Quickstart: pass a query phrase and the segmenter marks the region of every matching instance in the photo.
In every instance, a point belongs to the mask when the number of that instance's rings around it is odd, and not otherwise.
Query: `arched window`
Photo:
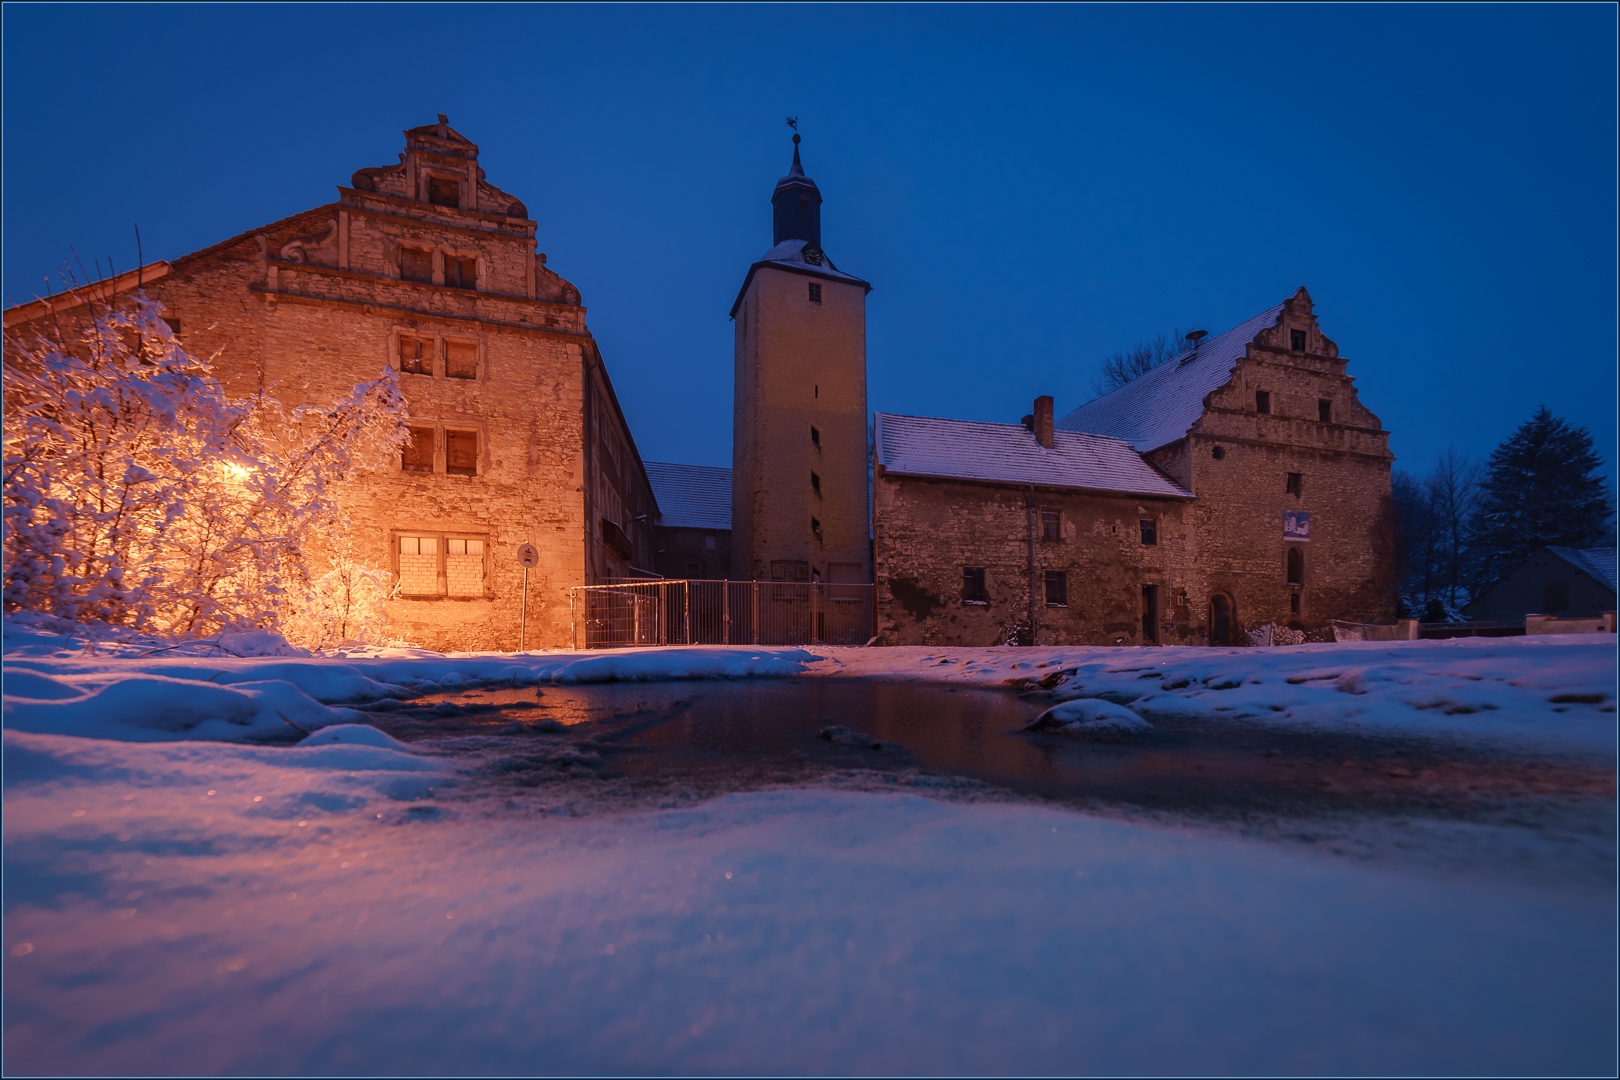
[[[1296,546],[1287,548],[1286,561],[1286,580],[1289,585],[1303,585],[1303,566],[1304,562],[1302,550]]]

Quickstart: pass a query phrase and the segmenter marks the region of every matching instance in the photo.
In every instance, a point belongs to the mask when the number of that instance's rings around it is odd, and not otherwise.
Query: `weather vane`
[[[786,124],[797,133],[798,127],[798,117],[788,117],[786,120]]]

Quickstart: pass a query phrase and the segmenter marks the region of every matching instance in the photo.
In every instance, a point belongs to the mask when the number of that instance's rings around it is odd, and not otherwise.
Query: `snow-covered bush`
[[[345,543],[331,555],[329,570],[309,580],[302,595],[293,602],[281,628],[290,642],[309,649],[326,649],[348,644],[394,644],[386,630],[388,618],[385,604],[399,592],[396,576],[386,570],[373,567],[355,558]]]
[[[285,408],[270,396],[229,399],[205,361],[182,350],[154,302],[138,294],[89,312],[78,324],[6,341],[4,444],[4,607],[183,638],[209,636],[226,629],[279,628],[292,603],[309,592],[308,560],[340,542],[346,528],[341,505],[342,486],[366,468],[381,465],[406,439],[403,401],[392,369],[328,407]]]

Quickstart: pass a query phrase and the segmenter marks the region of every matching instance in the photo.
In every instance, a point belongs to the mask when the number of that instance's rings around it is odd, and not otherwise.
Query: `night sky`
[[[1087,399],[1100,359],[1140,338],[1179,328],[1226,329],[1307,285],[1367,404],[1390,431],[1400,467],[1422,470],[1446,446],[1483,456],[1541,403],[1591,430],[1611,464],[1616,434],[1616,7],[1582,6],[767,7],[7,6],[4,10],[4,288],[7,304],[32,298],[69,254],[132,268],[138,222],[147,260],[175,257],[329,200],[356,168],[397,162],[403,130],[443,114],[479,146],[489,181],[527,202],[550,266],[577,284],[644,458],[730,465],[732,334],[727,314],[749,264],[771,245],[769,193],[791,160],[787,115],[800,117],[805,167],[823,191],[823,245],[839,268],[869,280],[869,406],[877,410],[1017,423],[1037,394],[1054,394],[1060,415]]]

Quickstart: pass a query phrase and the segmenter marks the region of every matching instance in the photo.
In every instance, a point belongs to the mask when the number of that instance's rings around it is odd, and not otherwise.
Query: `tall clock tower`
[[[792,165],[773,192],[773,247],[750,267],[733,308],[735,370],[732,523],[732,574],[739,579],[844,582],[871,582],[869,527],[865,334],[865,300],[871,285],[838,269],[822,247],[820,189],[803,171],[795,132]]]

